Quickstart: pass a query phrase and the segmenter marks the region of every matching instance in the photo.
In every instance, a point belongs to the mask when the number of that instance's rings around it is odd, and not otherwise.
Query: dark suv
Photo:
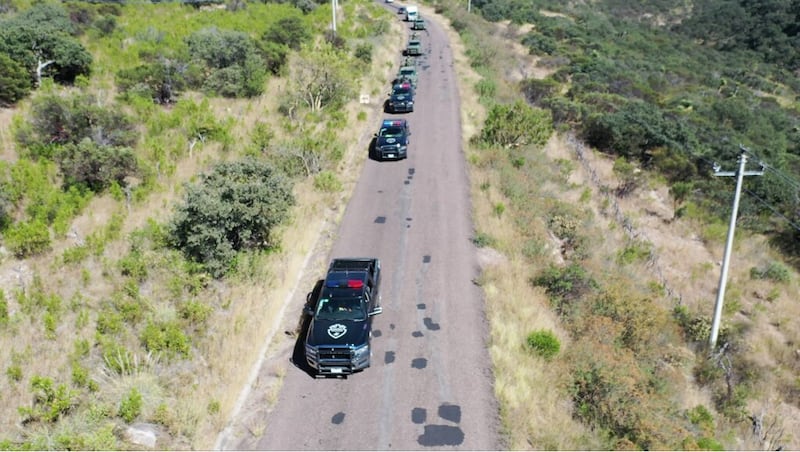
[[[402,159],[407,158],[410,131],[408,123],[405,119],[384,119],[379,130],[375,135],[374,154],[375,158],[382,160],[389,159]]]
[[[386,105],[386,112],[391,113],[405,113],[414,111],[414,90],[413,85],[410,80],[394,85]]]

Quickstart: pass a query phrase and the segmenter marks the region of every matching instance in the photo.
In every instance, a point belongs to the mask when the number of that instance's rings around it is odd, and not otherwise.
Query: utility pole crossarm
[[[727,235],[726,243],[720,276],[719,287],[715,304],[714,316],[712,322],[712,327],[709,341],[710,351],[713,354],[717,341],[721,319],[729,265],[733,242],[742,184],[744,176],[760,176],[764,174],[762,163],[760,171],[746,171],[745,168],[749,151],[745,147],[740,145],[741,152],[739,159],[739,169],[735,172],[722,172],[719,165],[714,164],[715,176],[736,176],[737,180],[733,203],[731,218]]]

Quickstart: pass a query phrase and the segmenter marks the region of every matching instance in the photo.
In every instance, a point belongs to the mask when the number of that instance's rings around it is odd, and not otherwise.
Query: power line
[[[776,215],[783,219],[797,230],[800,231],[800,225],[794,222],[776,209],[768,202],[753,192],[747,189],[744,189],[745,192],[760,202],[772,211]]]

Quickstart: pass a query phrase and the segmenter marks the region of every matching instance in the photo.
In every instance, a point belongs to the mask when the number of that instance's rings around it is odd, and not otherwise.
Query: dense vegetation
[[[3,153],[13,158],[0,162],[0,231],[3,267],[22,261],[24,283],[0,289],[0,336],[4,344],[2,399],[7,408],[0,415],[0,447],[7,449],[125,449],[124,425],[145,421],[157,425],[171,437],[170,448],[206,447],[213,418],[226,415],[221,384],[205,390],[198,399],[196,381],[220,377],[201,369],[218,345],[212,336],[245,333],[252,344],[249,320],[237,319],[235,300],[225,300],[216,289],[261,272],[262,260],[283,248],[279,229],[290,218],[296,184],[306,184],[324,193],[342,190],[335,170],[345,151],[339,133],[351,119],[340,107],[352,101],[363,76],[370,73],[372,45],[381,43],[391,17],[378,6],[355,2],[344,8],[360,20],[343,21],[335,38],[325,31],[330,14],[319,2],[200,2],[138,4],[0,1],[0,106],[16,108]],[[76,219],[97,215],[108,217],[93,228],[75,225]],[[264,92],[275,79],[286,79],[279,95]],[[86,207],[98,202],[107,206],[100,212],[87,212]],[[200,176],[180,173],[188,165]],[[199,400],[200,412],[190,407]],[[13,340],[24,332],[25,341]]]
[[[730,184],[724,179],[710,177],[714,163],[733,168],[740,143],[752,152],[749,159],[766,164],[766,177],[748,179],[748,193],[741,206],[739,223],[756,231],[770,231],[786,253],[796,256],[800,213],[797,195],[800,185],[794,176],[800,172],[800,111],[795,100],[800,86],[796,73],[798,69],[800,12],[796,2],[778,1],[755,4],[735,1],[699,1],[690,14],[674,2],[594,2],[591,7],[578,5],[571,9],[552,2],[520,2],[499,0],[474,3],[488,19],[507,19],[535,26],[521,41],[556,72],[546,80],[525,80],[521,87],[529,102],[552,111],[555,122],[576,130],[588,143],[608,153],[624,157],[665,176],[671,184],[690,184],[692,189],[686,201],[703,207],[702,212],[716,213],[721,221],[729,215]],[[642,18],[660,17],[667,25],[659,26]],[[541,15],[542,7],[569,15]],[[566,83],[566,93],[553,88]]]
[[[758,447],[778,447],[789,439],[773,411],[771,426],[761,425],[765,412],[748,411],[767,396],[798,407],[795,359],[781,356],[792,348],[754,351],[754,314],[764,299],[791,305],[793,272],[778,260],[751,267],[748,281],[727,294],[719,348],[711,355],[707,347],[710,328],[707,293],[692,293],[682,299],[670,288],[668,279],[646,276],[658,264],[657,249],[635,232],[635,221],[619,211],[618,200],[667,183],[674,211],[665,222],[700,225],[704,242],[720,243],[728,220],[733,187],[729,178],[712,178],[714,163],[734,171],[740,143],[749,149],[750,170],[764,162],[765,176],[747,178],[738,223],[751,233],[765,233],[796,267],[800,234],[800,150],[797,63],[797,2],[708,1],[689,3],[669,1],[629,2],[616,1],[576,2],[478,0],[471,6],[490,21],[510,20],[512,24],[493,27],[465,13],[462,5],[439,5],[465,41],[471,66],[483,77],[474,87],[488,113],[470,158],[479,172],[479,198],[487,197],[493,216],[514,224],[514,234],[503,231],[498,220],[487,220],[474,239],[477,245],[497,247],[513,261],[521,260],[533,289],[543,290],[569,345],[557,353],[545,352],[544,333],[520,318],[522,298],[508,295],[510,281],[489,271],[484,282],[503,294],[498,301],[489,297],[498,392],[512,447],[644,449],[716,449],[735,447],[752,434]],[[546,158],[539,139],[517,139],[521,126],[506,113],[528,117],[527,128],[547,137],[550,125],[611,157],[617,186],[576,187],[567,181],[576,163]],[[589,428],[550,434],[534,421],[525,422],[537,401],[518,396],[552,383],[572,402],[572,419]],[[538,77],[513,56],[503,58],[495,34],[518,39],[536,61]],[[677,399],[696,383],[711,396],[708,404],[682,405]],[[742,285],[753,281],[770,282],[750,295]],[[622,231],[602,230],[598,214]],[[792,344],[798,333],[795,326],[781,331]],[[718,11],[735,6],[736,21]],[[507,76],[519,64],[522,81]],[[763,354],[774,357],[776,365],[763,364]],[[523,343],[528,354],[508,352]],[[721,31],[719,35],[703,37],[703,30]],[[538,369],[517,370],[525,362]],[[526,329],[514,342],[512,332]],[[531,314],[529,322],[543,317]]]

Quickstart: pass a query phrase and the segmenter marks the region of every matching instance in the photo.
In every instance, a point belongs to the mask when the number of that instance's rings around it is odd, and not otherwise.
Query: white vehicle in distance
[[[406,7],[405,15],[406,13],[405,19],[406,21],[411,22],[415,21],[419,16],[418,7],[414,5],[411,5]]]

